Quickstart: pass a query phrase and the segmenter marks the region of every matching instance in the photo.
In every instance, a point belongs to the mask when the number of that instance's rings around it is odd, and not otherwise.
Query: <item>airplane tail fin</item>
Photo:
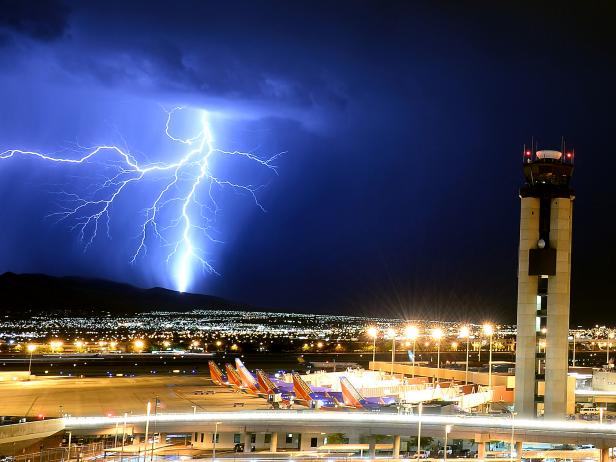
[[[209,362],[208,360],[209,369],[211,378],[214,383],[220,385],[224,385],[225,380],[222,372],[218,366],[214,361],[210,360]]]
[[[293,372],[292,376],[293,378],[294,392],[297,397],[304,400],[308,401],[312,401],[312,391],[310,388],[297,372]]]
[[[268,376],[261,370],[257,368],[256,373],[259,386],[264,393],[272,394],[279,393],[278,389]]]
[[[357,390],[350,382],[346,377],[340,377],[341,385],[341,389],[342,393],[343,401],[345,405],[359,408],[363,407],[364,398],[361,395]]]
[[[225,368],[229,382],[235,387],[237,388],[241,387],[242,383],[241,379],[236,371],[231,364],[227,363],[225,366]]]
[[[239,374],[241,380],[243,385],[247,388],[253,391],[257,391],[257,382],[252,374],[247,369],[239,358],[236,358],[235,361],[237,373]]]

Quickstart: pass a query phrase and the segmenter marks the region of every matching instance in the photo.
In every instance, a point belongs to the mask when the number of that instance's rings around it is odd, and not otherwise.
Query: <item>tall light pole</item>
[[[125,439],[126,434],[127,416],[128,415],[125,411],[124,415],[123,428],[122,440],[121,449],[121,455],[120,462],[123,462],[124,455]]]
[[[421,443],[420,445],[421,439],[421,428],[422,408],[422,403],[421,401],[418,405],[418,416],[419,416],[418,421],[418,425],[417,446],[417,458],[419,461],[421,455],[420,451]]]
[[[72,440],[72,433],[73,432],[69,431],[68,440],[68,449],[67,460],[70,461],[71,450]]]
[[[216,422],[215,425],[215,430],[214,435],[212,459],[215,460],[216,454],[216,445],[218,436],[218,426],[222,423],[220,422]],[[250,443],[245,441],[245,445]]]
[[[391,365],[390,372],[393,376],[394,368],[395,352],[396,336],[396,332],[393,328],[389,328],[387,332],[388,334],[392,339],[392,350]]]
[[[462,326],[460,330],[459,336],[462,338],[466,338],[466,351],[465,372],[465,384],[468,384],[469,361],[470,336],[470,330],[468,326]]]
[[[446,425],[445,428],[444,450],[444,461],[446,462],[447,460],[447,451],[448,435],[451,431],[452,427],[452,425]]]
[[[492,325],[486,322],[483,326],[483,331],[485,335],[489,337],[489,376],[488,385],[490,392],[492,389],[492,342],[494,330]]]
[[[436,341],[437,345],[437,383],[440,379],[440,349],[441,339],[443,335],[443,332],[441,328],[435,328],[432,332],[432,338]]]
[[[515,417],[516,413],[512,411],[510,411],[510,412],[512,419],[512,426],[510,444],[510,461],[513,462],[514,456],[514,443],[515,421]],[[521,460],[521,455],[522,454],[518,455]]]
[[[378,331],[376,327],[370,327],[368,330],[368,334],[373,340],[372,354],[373,352],[372,358],[372,362],[375,363],[376,345],[376,340],[378,335]]]
[[[413,340],[412,361],[412,376],[414,379],[415,373],[415,364],[416,358],[415,360],[416,348],[416,341],[419,334],[419,331],[417,327],[413,325],[409,325],[405,330],[405,334],[407,338]]]
[[[153,455],[155,447],[155,438],[157,431],[157,410],[159,402],[159,397],[157,396],[155,397],[154,418],[154,426],[153,439],[151,447],[151,451],[150,462],[154,461],[153,460]]]
[[[610,340],[614,338],[614,334],[612,333],[611,332],[608,336],[608,339],[606,345],[607,345],[606,348],[607,356],[606,363],[608,366],[609,368],[609,356]]]
[[[33,352],[37,349],[37,346],[34,344],[29,344],[27,347],[27,349],[30,354],[29,361],[29,365],[28,369],[29,377],[31,374],[31,369]]]
[[[144,448],[144,462],[146,462],[147,458],[148,435],[149,427],[149,423],[151,408],[151,403],[152,402],[148,401],[146,411],[146,425],[145,429]]]

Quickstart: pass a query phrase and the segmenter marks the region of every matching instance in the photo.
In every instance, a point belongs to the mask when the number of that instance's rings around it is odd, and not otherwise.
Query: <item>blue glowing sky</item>
[[[615,33],[608,20],[614,12],[609,3],[509,8],[489,2],[189,2],[26,2],[1,0],[0,12],[0,151],[19,149],[75,158],[84,153],[74,146],[116,145],[131,153],[140,165],[177,162],[187,147],[165,136],[166,109],[187,107],[172,120],[173,135],[183,139],[199,133],[204,112],[218,149],[251,153],[263,160],[285,151],[275,162],[278,174],[245,159],[213,157],[211,167],[217,176],[241,185],[264,186],[255,192],[263,212],[246,191],[225,187],[215,198],[219,207],[209,240],[196,233],[194,237],[218,275],[203,271],[193,259],[186,290],[211,294],[260,306],[327,312],[376,312],[398,316],[427,314],[449,318],[514,318],[520,149],[534,134],[542,147],[558,147],[564,134],[577,152],[573,293],[573,319],[586,320],[586,308],[609,303],[610,263],[616,251],[600,244],[615,232],[616,223],[596,213],[614,207],[611,190]],[[162,183],[160,179],[129,186],[113,205],[109,237],[99,233],[87,250],[69,221],[58,222],[48,215],[67,205],[58,192],[86,193],[110,174],[101,165],[57,166],[39,159],[15,156],[0,161],[0,271],[30,272],[103,278],[149,287],[179,288],[177,261],[166,262],[169,247],[151,240],[147,251],[132,262],[145,209]]]

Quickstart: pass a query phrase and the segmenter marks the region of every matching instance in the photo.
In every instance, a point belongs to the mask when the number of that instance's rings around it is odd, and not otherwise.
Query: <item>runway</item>
[[[65,414],[72,416],[121,416],[125,413],[132,414],[144,414],[148,400],[152,402],[153,413],[155,398],[159,397],[159,404],[156,410],[160,413],[188,413],[195,412],[269,409],[267,402],[263,399],[232,391],[226,388],[213,385],[209,378],[201,376],[149,376],[132,378],[123,377],[103,378],[39,378],[26,382],[16,382],[0,383],[0,415],[31,417],[59,417]]]

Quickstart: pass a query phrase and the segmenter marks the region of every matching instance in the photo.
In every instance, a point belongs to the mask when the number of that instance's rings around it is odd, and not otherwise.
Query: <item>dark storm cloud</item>
[[[37,40],[48,41],[59,39],[66,34],[69,22],[70,10],[62,0],[45,0],[41,1],[19,0],[0,0],[0,30],[3,29],[11,30],[23,35],[28,36]]]
[[[61,43],[54,43],[47,59],[53,59],[54,68],[64,72],[62,79],[71,79],[75,84],[102,85],[107,88],[160,95],[165,94],[181,99],[209,105],[214,100],[231,102],[249,113],[307,120],[343,114],[347,108],[350,96],[341,71],[339,54],[321,47],[327,31],[313,30],[305,24],[316,18],[314,11],[305,11],[306,17],[297,13],[273,27],[263,21],[276,21],[281,5],[277,3],[245,4],[240,9],[209,2],[199,3],[179,2],[176,6],[158,2],[141,2],[133,1],[121,5],[107,2],[71,3],[70,35],[62,33],[68,28],[66,10],[61,8],[48,19],[50,31],[54,24],[58,30],[54,38],[62,37]],[[26,9],[12,15],[25,18],[20,21],[13,19],[11,23],[28,24],[26,12],[39,19],[43,12],[35,14]],[[52,10],[52,4],[45,3],[45,10]],[[298,54],[298,46],[304,46],[302,54]]]

